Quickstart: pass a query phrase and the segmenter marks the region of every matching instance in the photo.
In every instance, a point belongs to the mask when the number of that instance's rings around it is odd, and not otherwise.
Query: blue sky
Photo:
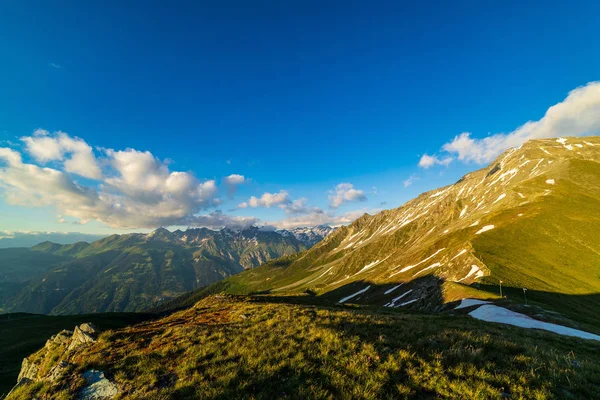
[[[22,164],[52,169],[86,193],[85,204],[65,204],[64,197],[72,194],[66,186],[51,186],[40,168],[35,178],[0,157],[0,230],[28,230],[102,232],[151,229],[155,225],[212,224],[229,218],[288,226],[313,222],[344,223],[363,212],[398,206],[424,191],[454,182],[465,173],[486,164],[492,155],[529,137],[596,134],[597,125],[543,128],[543,122],[531,136],[509,135],[528,121],[540,121],[550,106],[563,102],[561,118],[569,120],[591,102],[574,103],[568,92],[597,80],[600,63],[598,5],[591,1],[551,5],[525,1],[399,2],[306,1],[278,2],[12,2],[0,4],[0,146],[22,155]],[[156,159],[156,173],[147,182],[165,179],[178,170],[194,178],[187,190],[214,180],[214,188],[199,196],[173,196],[161,185],[125,188],[130,179],[115,165],[117,153],[135,164],[146,150]],[[91,178],[74,172],[75,143],[88,145],[102,177]],[[44,158],[27,146],[27,138],[47,138],[64,147],[51,157]],[[493,148],[478,139],[504,133],[502,145]],[[233,173],[246,178],[232,190],[222,180]],[[474,142],[457,142],[446,151],[441,148],[465,131]],[[581,95],[595,100],[598,88],[593,84]],[[269,202],[249,200],[285,192]],[[131,207],[126,214],[113,213],[115,205]],[[133,212],[151,215],[161,214],[161,218],[134,218]],[[418,165],[425,153],[436,158]]]

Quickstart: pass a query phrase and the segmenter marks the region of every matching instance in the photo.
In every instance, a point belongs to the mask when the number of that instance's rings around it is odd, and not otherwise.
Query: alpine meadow
[[[599,4],[592,2],[428,2],[241,2],[71,2],[61,0],[0,3],[0,93],[0,313],[0,400],[336,399],[514,399],[559,400],[600,399],[600,89]]]

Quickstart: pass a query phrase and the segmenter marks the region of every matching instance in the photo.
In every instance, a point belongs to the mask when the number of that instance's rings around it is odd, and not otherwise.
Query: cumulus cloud
[[[366,201],[367,199],[363,191],[354,188],[353,184],[349,183],[341,183],[336,186],[335,190],[330,191],[329,202],[330,207],[335,209],[345,203],[355,201]]]
[[[62,161],[66,171],[72,173],[91,179],[102,179],[102,174],[92,149],[86,142],[78,138],[74,138],[63,132],[58,132],[54,135],[50,135],[48,131],[41,129],[37,129],[32,136],[20,138],[25,144],[27,152],[37,161],[43,164],[53,161]]]
[[[549,108],[540,120],[527,122],[510,133],[497,133],[481,139],[473,138],[470,132],[461,133],[442,147],[443,151],[455,155],[461,162],[488,163],[508,148],[517,147],[531,139],[547,138],[562,136],[582,136],[600,133],[600,82],[591,82],[584,86],[572,90],[563,101]]]
[[[238,205],[238,208],[253,208],[264,207],[268,208],[285,204],[289,203],[291,201],[288,192],[281,189],[279,193],[270,193],[266,192],[259,198],[255,196],[251,196],[249,200]]]
[[[452,157],[448,157],[440,158],[436,156],[433,155],[431,156],[427,154],[423,154],[423,155],[420,160],[418,165],[423,168],[427,169],[435,165],[441,165],[446,166],[450,164],[453,160]]]
[[[216,204],[217,187],[214,180],[201,181],[188,172],[170,171],[166,163],[159,160],[150,153],[130,149],[119,151],[104,148],[105,174],[100,173],[100,168],[94,172],[92,166],[99,167],[90,145],[81,140],[60,132],[52,136],[45,131],[37,131],[33,136],[22,138],[28,153],[41,164],[53,161],[61,161],[64,170],[24,163],[21,153],[8,148],[0,148],[0,188],[5,199],[9,204],[34,207],[54,206],[63,220],[66,216],[75,218],[80,224],[95,220],[116,228],[152,228],[158,226],[185,225],[198,222],[192,216]],[[94,177],[98,182],[92,185],[83,185],[73,180],[71,173],[90,178]],[[44,149],[42,144],[48,144],[48,148]]]
[[[223,182],[227,188],[229,196],[233,196],[237,187],[237,186],[241,185],[248,181],[250,179],[246,179],[244,175],[236,174],[231,174],[223,179]]]

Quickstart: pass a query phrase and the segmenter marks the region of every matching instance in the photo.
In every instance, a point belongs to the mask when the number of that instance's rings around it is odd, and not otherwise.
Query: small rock
[[[117,395],[119,391],[116,385],[105,377],[102,371],[92,369],[85,372],[82,376],[88,381],[88,386],[82,389],[79,395],[79,400],[91,400],[110,399]]]
[[[64,360],[61,360],[52,368],[45,379],[49,381],[54,381],[60,378],[66,371],[70,365],[69,363]]]
[[[39,367],[35,364],[31,362],[28,358],[23,358],[22,364],[20,372],[18,376],[17,382],[19,382],[23,379],[27,379],[31,381],[37,380],[37,376],[39,372]]]

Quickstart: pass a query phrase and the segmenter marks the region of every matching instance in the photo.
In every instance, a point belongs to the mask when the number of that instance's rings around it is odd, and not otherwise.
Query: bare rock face
[[[93,324],[89,323],[85,323],[75,328],[70,340],[68,348],[69,351],[75,349],[81,345],[87,343],[91,343],[96,341],[97,335],[97,330]]]
[[[53,367],[45,378],[47,380],[52,382],[57,380],[65,374],[71,364],[66,361],[62,360],[61,360]]]
[[[18,377],[17,384],[13,389],[24,384],[42,381],[55,382],[66,374],[72,365],[68,362],[80,346],[96,342],[98,335],[98,329],[91,323],[84,323],[77,327],[72,331],[64,330],[48,339],[44,347],[36,353],[28,357],[23,360],[21,370]],[[53,365],[48,372],[40,375],[40,366],[51,357],[53,359],[58,358],[58,362]]]
[[[79,395],[79,400],[89,400],[110,399],[117,395],[119,391],[117,386],[112,382],[106,378],[103,372],[98,370],[91,369],[83,373],[83,377],[87,380],[88,384],[85,388],[83,388]]]
[[[19,382],[23,379],[27,379],[33,381],[37,380],[37,376],[39,371],[39,367],[34,363],[30,362],[28,358],[24,358],[23,360],[21,369],[18,377],[17,382]]]

